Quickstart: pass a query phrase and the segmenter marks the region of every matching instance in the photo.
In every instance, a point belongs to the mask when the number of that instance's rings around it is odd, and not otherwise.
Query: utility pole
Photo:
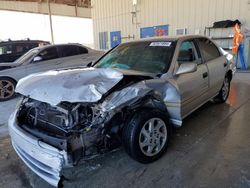
[[[48,8],[49,16],[50,26],[51,38],[52,42],[51,40],[52,44],[54,44],[54,35],[53,30],[52,17],[51,13],[50,0],[47,0]]]

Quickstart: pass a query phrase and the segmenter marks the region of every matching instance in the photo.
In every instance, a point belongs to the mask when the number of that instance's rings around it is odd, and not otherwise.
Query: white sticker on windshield
[[[154,47],[158,46],[156,47],[170,47],[172,43],[170,42],[151,42],[150,46]]]

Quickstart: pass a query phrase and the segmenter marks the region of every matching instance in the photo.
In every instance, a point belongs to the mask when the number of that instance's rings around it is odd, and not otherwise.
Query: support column
[[[52,17],[51,13],[50,0],[47,0],[48,6],[49,17],[50,25],[51,39],[52,44],[54,44],[54,37],[53,28]]]

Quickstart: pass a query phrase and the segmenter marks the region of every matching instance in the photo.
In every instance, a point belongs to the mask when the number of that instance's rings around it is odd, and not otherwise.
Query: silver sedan
[[[76,164],[81,159],[89,159],[89,158],[123,145],[127,153],[134,159],[142,163],[149,163],[157,160],[163,155],[168,146],[172,126],[182,126],[184,118],[205,103],[212,99],[221,103],[227,100],[230,90],[230,83],[233,77],[233,65],[213,42],[206,37],[198,36],[187,36],[172,38],[155,38],[121,44],[112,50],[88,68],[52,71],[31,75],[20,80],[15,90],[24,97],[9,120],[9,128],[13,146],[20,158],[36,173],[52,185],[57,186],[60,182],[63,174],[62,169]]]
[[[41,47],[35,48],[31,50],[14,62],[12,63],[0,63],[0,102],[8,100],[14,97],[15,93],[15,88],[18,81],[22,78],[30,74],[49,70],[72,67],[85,66],[92,61],[94,61],[101,57],[105,53],[103,52],[94,50],[83,46],[78,44],[67,44],[63,45],[52,45]]]

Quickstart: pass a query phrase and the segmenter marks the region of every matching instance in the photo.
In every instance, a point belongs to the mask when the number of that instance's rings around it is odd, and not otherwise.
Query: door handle
[[[207,78],[208,77],[208,73],[206,72],[204,73],[203,74],[203,78]]]

